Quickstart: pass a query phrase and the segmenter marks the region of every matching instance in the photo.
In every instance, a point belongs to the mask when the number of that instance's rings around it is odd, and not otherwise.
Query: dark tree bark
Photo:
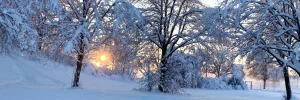
[[[160,74],[160,81],[158,87],[159,91],[163,92],[167,92],[165,89],[166,85],[165,82],[166,84],[165,79],[166,81],[167,66],[166,67],[167,62],[167,58],[165,57],[167,48],[165,45],[163,48],[162,46],[162,52],[160,70],[161,74],[160,72],[161,76]]]
[[[277,58],[275,58],[280,66],[283,67],[283,72],[285,81],[286,93],[286,100],[290,100],[292,95],[292,93],[290,83],[288,70],[288,66],[284,66],[284,63]],[[280,56],[283,57],[284,57],[283,53],[281,52],[279,52]],[[297,72],[298,74],[300,73],[298,72]],[[270,52],[269,50],[268,52]]]
[[[266,89],[266,82],[269,78],[267,65],[263,65],[263,70],[262,68],[263,72],[263,89]],[[264,61],[267,62],[266,58]]]
[[[283,70],[284,74],[285,83],[286,89],[286,94],[287,92],[286,97],[287,100],[288,100],[292,99],[291,98],[292,91],[291,90],[289,77],[288,68],[286,67],[285,66]]]
[[[266,89],[266,80],[263,80],[263,89]]]
[[[84,48],[83,37],[84,39],[83,34],[81,34],[80,46],[79,44],[80,48],[80,50],[78,54],[77,63],[77,67],[74,75],[74,79],[73,82],[72,87],[78,87],[79,86],[78,82],[79,84],[79,79],[82,67],[82,63],[84,56]]]
[[[77,63],[77,67],[75,73],[72,87],[78,87],[79,86],[78,82],[79,84],[79,79],[82,67],[82,62],[84,57],[83,52],[84,52],[84,48],[83,45],[80,49],[80,51],[83,53],[79,54],[81,53],[78,54]]]
[[[72,87],[79,87],[79,80],[82,67],[82,63],[84,58],[84,53],[85,45],[83,41],[84,41],[84,35],[82,32],[80,35],[79,49],[80,48],[78,52],[77,63],[77,67],[74,75],[74,79],[73,82]],[[84,20],[86,20],[86,18],[88,10],[87,6],[88,4],[87,0],[83,0],[83,14],[82,12]],[[84,22],[84,21],[82,21],[81,23],[83,26]]]
[[[159,86],[158,87],[161,92],[168,92],[165,90],[166,84],[165,85],[166,81],[165,83],[167,70],[166,66],[166,62],[164,59],[162,62],[162,65],[160,69],[161,74],[160,79]]]

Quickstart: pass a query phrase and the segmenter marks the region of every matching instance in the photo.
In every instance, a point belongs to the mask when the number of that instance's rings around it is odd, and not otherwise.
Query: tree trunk
[[[82,67],[82,64],[84,56],[84,49],[85,45],[83,41],[84,41],[84,33],[81,33],[80,35],[80,39],[79,46],[80,50],[78,51],[77,66],[74,76],[74,78],[73,82],[72,87],[77,87],[79,86],[78,82],[79,84],[79,79]],[[88,2],[87,0],[83,0],[83,18],[86,19],[87,11],[88,13],[88,7],[87,9]],[[83,20],[81,24],[82,24],[83,26],[84,22]]]
[[[266,89],[266,80],[264,78],[263,83],[263,89]]]
[[[220,77],[221,70],[220,67],[216,67],[218,68],[217,71],[217,78],[221,78]]]
[[[286,67],[283,68],[284,74],[285,83],[286,89],[286,100],[290,100],[291,99],[292,91],[291,90],[289,77],[288,68]]]
[[[161,73],[158,87],[159,91],[167,93],[165,92],[167,92],[165,88],[166,87],[165,84],[166,86],[165,82],[166,78],[165,80],[166,77],[167,69],[166,63],[167,65],[167,59],[165,57],[167,49],[167,47],[165,46],[163,46],[162,49],[161,61],[160,70],[160,75]]]
[[[78,82],[79,84],[79,79],[82,67],[82,63],[84,56],[84,48],[83,39],[81,39],[80,44],[80,52],[78,54],[77,62],[77,66],[74,76],[73,84],[72,87],[78,87],[79,86]],[[83,38],[83,35],[81,35],[81,38]]]
[[[153,90],[152,89],[153,83],[149,81],[152,81],[152,79],[153,81],[152,76],[149,64],[147,64],[147,73],[148,81],[147,79],[148,83],[148,90],[149,92]]]
[[[80,74],[82,67],[83,55],[81,54],[78,55],[77,63],[77,67],[75,73],[72,87],[78,87],[79,86],[78,82],[79,84],[79,80]]]
[[[268,72],[268,67],[267,69],[268,66],[267,65],[263,65],[263,70],[262,68],[263,72],[262,75],[263,73],[263,89],[266,89],[266,82],[269,77]],[[264,62],[267,62],[267,60],[265,57]]]
[[[165,89],[166,85],[165,87],[165,82],[166,78],[165,80],[166,76],[167,69],[166,64],[166,60],[162,60],[161,63],[162,64],[160,68],[161,75],[160,78],[159,87],[158,85],[159,91],[163,92],[167,92]]]
[[[39,51],[43,51],[42,48],[42,43],[39,42],[38,45],[38,49]]]

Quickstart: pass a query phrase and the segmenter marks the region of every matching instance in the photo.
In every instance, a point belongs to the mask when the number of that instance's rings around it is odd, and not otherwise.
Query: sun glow
[[[106,56],[104,55],[103,54],[100,58],[101,61],[105,61],[106,60]]]
[[[92,51],[94,52],[90,53],[89,58],[89,62],[95,67],[100,68],[107,67],[109,69],[113,69],[109,67],[111,67],[111,59],[112,61],[111,57],[112,58],[109,52],[105,51]]]

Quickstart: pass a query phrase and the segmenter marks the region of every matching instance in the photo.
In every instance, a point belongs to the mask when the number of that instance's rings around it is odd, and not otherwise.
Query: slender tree
[[[258,49],[258,50],[253,51],[248,54],[246,59],[247,63],[248,75],[251,76],[256,79],[264,81],[263,82],[263,89],[266,89],[266,82],[272,78],[273,72],[270,71],[275,71],[272,69],[279,69],[276,67],[276,63],[278,62],[274,61],[274,60],[271,55],[270,55],[266,52],[261,52],[265,50]]]

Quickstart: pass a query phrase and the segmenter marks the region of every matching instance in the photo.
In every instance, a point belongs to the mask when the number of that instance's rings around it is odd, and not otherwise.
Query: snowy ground
[[[267,81],[266,88],[265,90],[270,91],[279,91],[284,92],[285,90],[285,83],[283,78],[281,81],[277,82]],[[300,94],[300,78],[298,77],[290,77],[290,83],[292,90],[293,93],[297,93]],[[252,89],[257,90],[264,90],[262,89],[263,87],[263,82],[261,80],[257,80],[249,78],[244,79],[249,82],[247,82],[248,88],[250,88],[250,80],[252,83]]]
[[[27,58],[14,56],[13,57],[0,55],[0,100],[282,100],[283,92],[279,92],[258,90],[215,90],[193,89],[185,89],[188,94],[180,95],[175,95],[160,93],[150,92],[144,92],[133,90],[138,85],[134,82],[126,80],[116,77],[112,77],[92,76],[86,73],[82,73],[81,76],[82,89],[70,89],[71,82],[73,73],[73,68],[52,62],[43,60],[36,61],[28,60]],[[300,97],[300,94],[295,93],[296,97]]]

